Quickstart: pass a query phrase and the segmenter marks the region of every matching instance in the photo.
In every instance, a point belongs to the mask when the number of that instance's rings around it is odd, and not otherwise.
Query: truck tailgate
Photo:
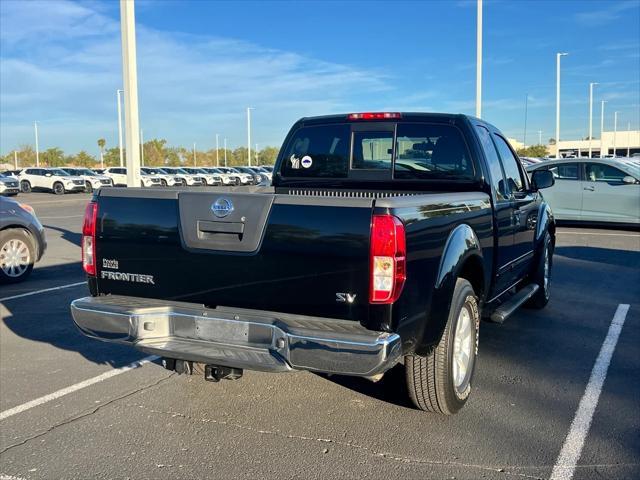
[[[366,198],[323,198],[267,193],[253,193],[167,190],[109,189],[98,193],[98,226],[96,246],[97,266],[97,293],[183,301],[203,304],[209,307],[226,306],[266,310],[343,319],[367,319],[369,278],[369,239],[373,200]],[[353,302],[337,302],[337,292],[349,294]]]

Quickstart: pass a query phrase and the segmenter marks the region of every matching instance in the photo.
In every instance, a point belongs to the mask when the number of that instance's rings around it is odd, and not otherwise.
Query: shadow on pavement
[[[558,246],[555,250],[555,255],[581,260],[625,267],[640,268],[640,252],[634,251],[611,249],[597,247],[575,246]]]
[[[32,342],[49,344],[59,349],[81,354],[85,359],[98,364],[106,364],[116,367],[123,366],[143,356],[140,352],[128,347],[98,341],[86,337],[79,332],[72,319],[69,306],[72,300],[89,294],[85,284],[1,302],[3,323],[13,334]],[[41,268],[40,273],[45,277],[56,275],[63,271],[72,270],[81,272],[81,267],[79,263]],[[83,280],[76,275],[75,278],[69,277],[67,282],[57,282],[58,284],[75,282]],[[24,348],[38,349],[38,345],[28,342]],[[21,286],[27,286],[31,279],[27,279]],[[11,296],[3,291],[0,297]],[[49,281],[44,288],[53,286]],[[26,291],[34,291],[33,287]]]
[[[81,233],[78,233],[52,225],[43,225],[48,229],[50,229],[62,233],[61,238],[68,241],[76,246],[80,247],[81,241]]]

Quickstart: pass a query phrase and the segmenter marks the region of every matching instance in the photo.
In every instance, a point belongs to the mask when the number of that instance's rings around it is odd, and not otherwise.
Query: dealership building
[[[623,130],[618,132],[610,131],[606,131],[602,132],[601,138],[590,140],[563,140],[559,142],[560,156],[565,157],[571,156],[582,157],[588,157],[591,143],[592,156],[597,157],[608,155],[613,155],[622,157],[640,153],[640,130]],[[547,146],[549,154],[554,157],[556,153],[556,145],[551,144]]]

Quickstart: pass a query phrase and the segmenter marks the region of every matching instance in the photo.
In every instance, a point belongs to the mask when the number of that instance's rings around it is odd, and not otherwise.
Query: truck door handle
[[[595,189],[595,187],[593,186],[586,186],[588,187],[584,187],[583,190],[590,191],[594,191]]]

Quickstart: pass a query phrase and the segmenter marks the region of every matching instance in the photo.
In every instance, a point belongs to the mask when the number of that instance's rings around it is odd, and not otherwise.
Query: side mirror
[[[555,180],[551,171],[547,170],[535,170],[532,175],[531,178],[532,187],[534,190],[538,190],[551,187],[555,184]]]
[[[623,183],[628,184],[636,184],[637,182],[635,178],[631,176],[627,175],[628,176],[623,177]]]

